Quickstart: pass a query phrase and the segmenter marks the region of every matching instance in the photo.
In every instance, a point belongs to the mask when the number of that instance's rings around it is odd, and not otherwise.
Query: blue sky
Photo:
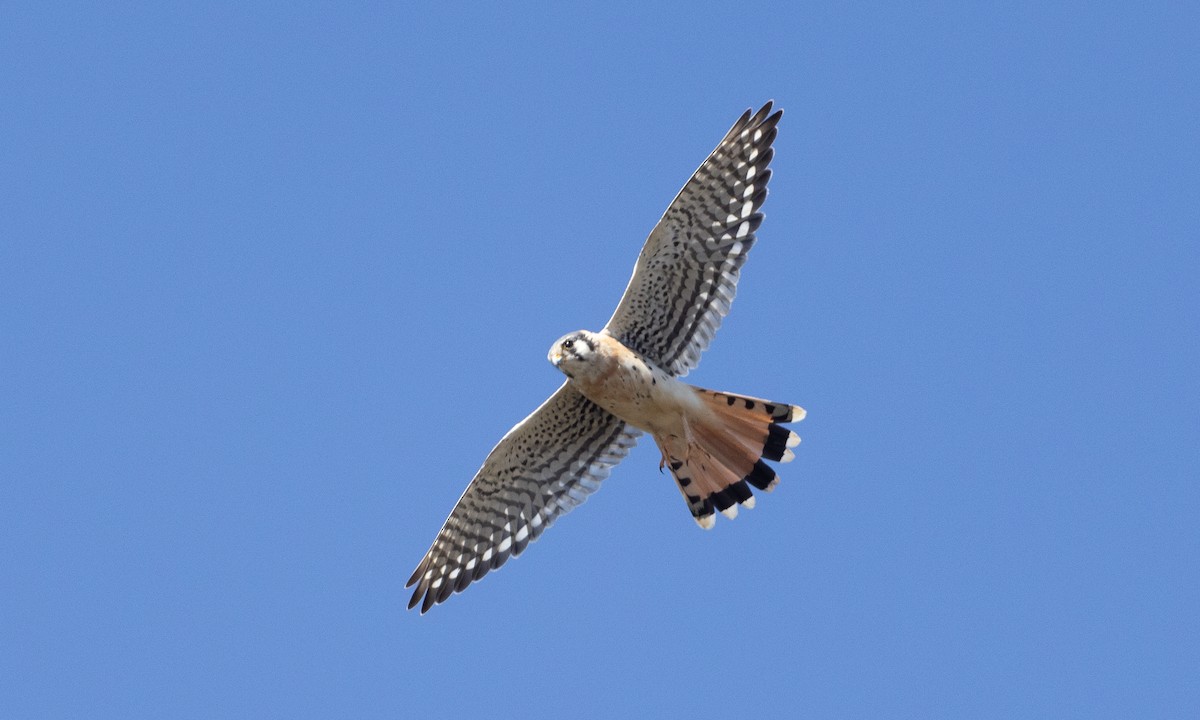
[[[0,707],[3,718],[448,717],[798,716],[803,717],[1182,717],[1199,706],[1200,388],[1199,16],[1193,5],[1000,3],[531,5],[486,9],[466,5],[8,4],[0,12]],[[405,581],[490,447],[560,382],[544,353],[564,331],[601,327],[615,305],[645,236],[676,191],[741,111],[772,97],[784,109],[765,220],[730,316],[691,382],[805,405],[802,443],[777,492],[708,534],[699,530],[645,441],[590,500],[504,568],[423,617],[405,610]]]

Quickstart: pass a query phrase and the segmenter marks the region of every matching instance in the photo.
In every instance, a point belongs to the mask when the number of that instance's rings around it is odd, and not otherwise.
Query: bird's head
[[[596,334],[585,330],[580,330],[566,335],[557,340],[552,346],[548,354],[548,359],[553,365],[570,378],[588,375],[588,370],[594,368],[595,361],[599,359],[600,342]]]

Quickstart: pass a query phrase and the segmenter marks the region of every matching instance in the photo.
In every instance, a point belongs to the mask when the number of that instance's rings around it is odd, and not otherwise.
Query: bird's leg
[[[682,421],[684,432],[685,452],[684,463],[690,463],[690,453],[694,440],[686,413],[682,415]]]
[[[660,473],[662,472],[665,466],[671,463],[672,459],[663,443],[659,442],[657,443],[661,456],[659,466]]]
[[[690,459],[690,453],[691,447],[694,441],[690,426],[687,421],[687,416],[682,417],[683,426],[685,449],[683,461],[685,465]],[[673,461],[678,462],[678,459],[673,457],[669,454],[665,443],[659,442],[656,437],[656,443],[659,448],[661,456],[659,466],[660,474],[666,465],[673,464]],[[681,438],[673,434],[668,436],[677,440]]]

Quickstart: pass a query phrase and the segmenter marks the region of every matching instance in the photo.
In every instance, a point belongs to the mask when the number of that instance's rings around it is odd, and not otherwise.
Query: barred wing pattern
[[[768,101],[753,117],[748,109],[678,194],[647,239],[622,299],[604,331],[676,376],[684,376],[698,364],[701,353],[706,350],[735,296],[739,274],[763,217],[758,211],[766,197],[776,128],[783,111],[771,113],[772,103]]]
[[[408,607],[421,603],[421,614],[501,565],[511,556],[517,556],[561,515],[581,504],[634,445],[640,432],[591,402],[566,382],[546,402],[506,434],[490,454],[461,497],[406,586],[417,584]]]

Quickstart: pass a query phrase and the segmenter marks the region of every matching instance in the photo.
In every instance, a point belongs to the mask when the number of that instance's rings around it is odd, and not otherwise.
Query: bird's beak
[[[549,352],[548,357],[549,361],[557,368],[560,364],[562,360],[562,353],[560,347],[555,347]]]

